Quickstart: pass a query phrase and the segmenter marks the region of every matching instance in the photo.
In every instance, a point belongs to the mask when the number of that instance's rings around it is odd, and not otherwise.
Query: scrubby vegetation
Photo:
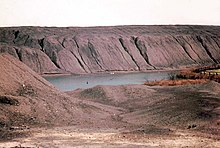
[[[217,66],[208,66],[200,68],[188,70],[182,71],[177,74],[174,74],[172,72],[169,76],[169,80],[163,80],[159,81],[147,82],[144,83],[145,85],[154,86],[154,85],[167,86],[183,85],[190,84],[198,84],[206,82],[210,80],[212,80],[216,82],[220,83],[220,65],[215,65]]]
[[[220,73],[216,72],[210,72],[209,70],[201,71],[197,72],[197,70],[192,70],[194,71],[183,71],[176,75],[177,79],[202,79],[213,80],[219,83],[220,83]]]

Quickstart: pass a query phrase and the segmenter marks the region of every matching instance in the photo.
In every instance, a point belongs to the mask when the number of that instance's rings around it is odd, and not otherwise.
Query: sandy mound
[[[185,129],[189,128],[194,128],[208,132],[214,131],[213,133],[217,134],[219,129],[219,121],[220,91],[219,93],[220,84],[213,82],[209,82],[201,84],[181,86],[163,87],[157,86],[153,87],[142,85],[111,86],[98,86],[93,88],[71,92],[67,93],[79,99],[83,100],[87,100],[100,103],[119,107],[124,112],[117,117],[121,122],[125,122],[131,125],[135,125],[140,127],[149,129],[152,133],[156,132],[151,127],[162,129],[165,127]]]

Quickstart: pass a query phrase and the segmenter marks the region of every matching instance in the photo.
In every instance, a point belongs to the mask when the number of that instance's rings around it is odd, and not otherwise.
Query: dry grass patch
[[[208,80],[202,79],[194,79],[196,80],[190,79],[184,79],[180,80],[166,80],[156,81],[150,82],[146,82],[143,84],[150,86],[157,86],[155,85],[164,86],[171,86],[182,85],[195,84],[199,84],[208,82]]]

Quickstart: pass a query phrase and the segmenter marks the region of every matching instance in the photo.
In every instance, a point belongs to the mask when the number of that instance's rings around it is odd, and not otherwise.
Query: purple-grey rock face
[[[117,26],[115,27],[90,27],[86,28],[72,27],[61,28],[33,27],[18,27],[0,28],[0,52],[6,52],[12,55],[30,67],[35,71],[39,73],[58,73],[62,72],[77,73],[91,73],[107,71],[142,71],[150,69],[155,69],[176,68],[184,66],[207,65],[220,63],[220,26]]]

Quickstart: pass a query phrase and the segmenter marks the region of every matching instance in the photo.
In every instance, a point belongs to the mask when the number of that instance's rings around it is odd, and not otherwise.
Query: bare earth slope
[[[9,126],[13,125],[32,124],[57,124],[67,119],[69,115],[68,110],[66,110],[67,106],[69,108],[73,107],[73,111],[78,108],[74,105],[74,101],[70,101],[67,96],[55,88],[45,80],[38,75],[28,67],[16,59],[9,55],[4,54],[0,56],[0,67],[1,71],[0,76],[0,109],[1,115],[0,122],[2,126],[4,125]]]
[[[178,68],[184,66],[189,66],[214,64],[220,62],[220,26],[116,26],[114,27],[92,27],[86,28],[75,27],[57,28],[53,27],[49,28],[45,27],[18,27],[0,28],[0,52],[7,52],[14,56],[38,73],[62,73],[66,72],[71,73],[91,73],[103,71],[133,71],[153,69]]]
[[[27,147],[58,147],[91,146],[114,147],[159,146],[175,147],[190,146],[199,146],[218,147],[219,143],[219,129],[220,122],[219,118],[220,94],[220,87],[219,83],[211,82],[194,85],[167,87],[152,87],[144,85],[104,86],[97,86],[93,88],[82,90],[78,90],[64,93],[58,90],[20,61],[9,54],[0,54],[0,70],[1,68],[0,78],[0,147],[26,146]],[[20,134],[28,134],[26,137],[19,137]]]
[[[143,85],[109,86],[97,86],[93,88],[82,90],[78,90],[71,92],[67,92],[68,95],[78,99],[83,103],[88,104],[83,106],[89,116],[77,114],[82,118],[89,119],[73,125],[48,128],[36,128],[29,130],[32,134],[27,137],[16,138],[11,141],[0,143],[0,146],[10,147],[8,146],[45,147],[213,147],[219,147],[220,141],[220,130],[219,126],[220,122],[219,114],[220,98],[220,84],[213,82],[209,82],[204,84],[181,86],[163,87],[151,87]],[[93,106],[92,110],[88,105]],[[73,119],[78,120],[74,116]],[[92,116],[94,113],[97,116]],[[98,111],[100,114],[95,113]],[[102,108],[101,110],[97,109]]]
[[[111,113],[108,109],[107,105],[105,106],[100,106],[96,103],[90,104],[86,102],[85,103],[75,98],[71,97],[60,91],[55,88],[44,79],[33,71],[28,67],[13,57],[7,54],[0,54],[0,70],[1,68],[0,78],[0,128],[15,126],[21,126],[28,125],[26,126],[37,125],[70,125],[88,126],[92,126],[94,117],[97,117],[94,122],[94,124],[101,121],[102,116],[107,117]],[[83,124],[81,125],[81,121]]]
[[[139,125],[147,126],[151,125],[156,126],[170,126],[174,126],[180,128],[187,128],[191,124],[196,124],[198,129],[206,126],[213,125],[213,127],[218,127],[220,120],[220,107],[220,85],[214,82],[210,82],[202,84],[181,86],[167,87],[150,87],[143,85],[134,85],[112,86],[97,86],[93,88],[87,89],[80,91],[68,92],[69,96],[71,94],[76,98],[83,100],[88,100],[94,102],[98,102],[103,104],[108,105],[119,107],[123,109],[123,114],[119,115],[117,118],[125,122],[134,124],[135,125]]]

